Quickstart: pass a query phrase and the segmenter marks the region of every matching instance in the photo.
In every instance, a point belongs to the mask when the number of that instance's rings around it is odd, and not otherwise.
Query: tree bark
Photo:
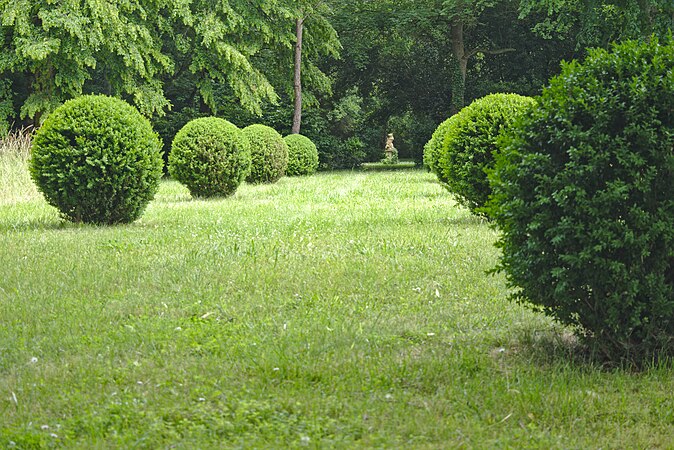
[[[464,24],[460,21],[454,21],[451,25],[451,45],[452,55],[455,61],[455,69],[452,78],[452,97],[450,107],[450,115],[454,115],[463,108],[465,100],[465,85],[466,79],[468,58],[465,50],[464,39]]]
[[[450,115],[453,115],[460,111],[465,105],[465,90],[467,75],[467,67],[469,59],[479,52],[486,54],[495,55],[515,51],[515,48],[486,49],[478,47],[471,50],[467,51],[465,47],[464,34],[464,23],[458,20],[451,23],[451,47],[453,59],[455,64],[451,82],[452,94],[450,109]]]
[[[295,97],[294,106],[294,112],[292,130],[293,134],[300,134],[302,111],[302,90],[301,75],[302,53],[303,26],[304,22],[303,17],[296,20],[296,41],[295,48],[294,71],[294,93]]]

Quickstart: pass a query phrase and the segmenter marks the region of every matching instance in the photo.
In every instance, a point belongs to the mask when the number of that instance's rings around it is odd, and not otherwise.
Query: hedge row
[[[50,115],[35,136],[30,167],[32,177],[48,202],[57,208],[66,220],[98,224],[130,223],[138,218],[157,191],[163,165],[160,140],[147,119],[124,101],[107,96],[89,95],[68,101]],[[249,183],[273,183],[286,174],[293,175],[311,174],[316,171],[318,160],[317,149],[308,138],[299,135],[282,138],[274,129],[261,125],[252,125],[242,130],[223,119],[210,117],[192,120],[175,135],[169,158],[169,174],[186,186],[194,197],[222,197],[232,195],[245,178]]]

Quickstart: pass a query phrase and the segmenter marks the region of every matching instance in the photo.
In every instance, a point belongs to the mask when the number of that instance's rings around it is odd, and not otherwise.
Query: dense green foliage
[[[348,94],[332,104],[327,112],[319,111],[309,111],[305,120],[304,132],[317,146],[319,154],[319,167],[324,170],[341,169],[352,169],[360,166],[367,156],[366,144],[361,134],[366,120],[363,109],[362,99],[356,95]],[[382,152],[379,147],[377,152]]]
[[[136,220],[142,213],[148,202],[154,197],[162,171],[161,143],[148,121],[134,108],[121,100],[104,96],[83,96],[67,102],[52,113],[35,135],[30,169],[32,178],[49,203],[57,208],[66,219],[76,222],[103,224],[127,223]]]
[[[205,117],[190,121],[178,132],[174,139],[169,157],[169,172],[172,177],[186,186],[193,197],[225,197],[233,194],[242,182],[249,171],[251,162],[250,147],[241,130],[231,123],[223,119],[212,117]]]
[[[583,54],[572,33],[577,29],[572,27],[567,34],[543,37],[531,30],[535,25],[546,18],[545,12],[519,11],[517,1],[376,0],[365,2],[341,2],[335,6],[334,23],[343,45],[342,59],[331,64],[335,75],[334,97],[324,104],[329,116],[346,99],[359,101],[359,107],[348,114],[354,130],[346,134],[341,127],[330,127],[326,132],[340,137],[342,142],[355,135],[362,145],[361,160],[380,161],[386,133],[394,133],[400,158],[404,160],[411,159],[421,165],[423,161],[423,148],[439,124],[450,116],[458,106],[494,92],[512,92],[524,95],[538,95],[545,81],[559,72],[559,61]],[[323,150],[312,127],[303,131],[317,143],[320,153],[332,152],[337,146]],[[463,37],[463,47],[453,48],[456,33]],[[574,16],[582,15],[583,7],[575,11],[567,11]],[[321,163],[330,159],[321,157]]]
[[[285,175],[288,164],[288,147],[283,138],[278,132],[269,126],[258,124],[254,124],[243,129],[243,133],[249,142],[251,154],[251,165],[250,172],[246,178],[246,181],[252,183],[273,183],[277,181]]]
[[[497,141],[501,131],[508,128],[518,116],[535,104],[533,99],[515,94],[492,94],[476,100],[447,121],[442,146],[437,159],[437,170],[443,175],[439,178],[444,181],[449,190],[457,196],[457,200],[473,212],[478,213],[485,205],[491,193],[491,188],[486,172],[494,167],[494,156],[498,149]]]
[[[261,2],[229,2],[238,13],[242,28],[251,27],[246,38],[232,43],[240,47],[243,43],[250,44],[246,49],[255,54],[247,59],[255,69],[262,73],[274,90],[273,98],[264,98],[250,107],[245,107],[249,102],[243,104],[238,93],[228,83],[217,80],[208,83],[208,96],[196,95],[197,88],[210,78],[210,73],[193,73],[189,68],[190,55],[182,55],[177,65],[180,69],[172,76],[164,78],[165,94],[172,104],[172,109],[164,116],[153,119],[158,131],[167,143],[171,142],[176,132],[191,119],[212,115],[237,123],[265,123],[284,133],[289,133],[292,120],[294,20],[299,17],[305,17],[302,65],[302,88],[304,103],[307,108],[318,108],[318,96],[329,97],[332,81],[324,72],[326,63],[339,55],[340,42],[329,20],[329,6],[326,2],[287,0],[268,0]],[[251,84],[252,96],[257,95],[255,84]],[[210,10],[207,2],[201,4]],[[312,2],[322,4],[311,7]]]
[[[423,158],[424,164],[429,170],[437,175],[441,183],[446,183],[445,177],[438,164],[441,155],[445,137],[452,121],[455,120],[456,114],[440,124],[434,132],[431,138],[424,147],[424,151]]]
[[[392,151],[387,152],[386,155],[380,162],[385,165],[397,165],[399,162],[398,154],[398,150],[394,148],[390,150]]]
[[[0,130],[7,117],[33,118],[39,124],[41,115],[52,110],[66,99],[85,93],[104,93],[129,99],[146,115],[162,115],[173,104],[175,113],[184,115],[183,109],[195,106],[216,113],[234,103],[240,110],[261,114],[263,106],[276,102],[284,71],[291,66],[293,35],[290,25],[300,12],[295,0],[260,0],[255,2],[191,0],[110,0],[103,2],[56,2],[49,0],[0,0],[0,36],[4,39],[0,61]],[[306,57],[308,73],[305,79],[308,87],[327,82],[315,65],[316,55],[323,55],[326,47],[334,51],[336,36],[329,36],[330,27],[322,21],[321,26],[329,29],[315,40],[308,38]],[[292,76],[285,76],[287,84],[292,84]],[[286,61],[278,67],[271,61]],[[312,48],[316,40],[323,44]]]
[[[288,163],[286,173],[287,176],[307,175],[312,174],[317,171],[318,163],[318,153],[316,145],[308,138],[299,134],[293,134],[283,137],[288,149]]]
[[[629,39],[643,39],[655,34],[663,37],[670,33],[674,20],[674,3],[669,0],[550,0],[543,2],[539,0],[521,0],[519,6],[521,16],[537,16],[541,19],[533,27],[537,34],[549,38],[559,37],[576,41],[579,47],[606,46],[611,42]]]
[[[377,0],[365,2],[341,2],[334,0],[284,0],[236,1],[140,0],[79,3],[71,2],[0,0],[0,33],[4,42],[0,64],[0,133],[14,121],[16,125],[39,124],[43,116],[66,99],[85,93],[102,93],[127,99],[151,120],[168,148],[176,132],[191,119],[213,115],[237,123],[264,123],[287,135],[292,121],[294,24],[298,18],[304,21],[304,38],[301,68],[303,101],[302,133],[317,144],[321,169],[358,167],[363,161],[380,161],[386,133],[394,133],[400,157],[422,163],[422,148],[438,125],[464,103],[492,92],[516,92],[526,96],[538,94],[542,85],[559,70],[559,60],[582,56],[586,44],[605,45],[609,40],[653,32],[664,33],[671,23],[671,6],[663,0],[634,1],[556,0],[549,2],[498,0]]]
[[[614,47],[612,51],[592,50],[586,62],[565,64],[561,75],[553,80],[540,99],[540,107],[520,122],[504,140],[504,152],[494,176],[495,192],[492,211],[503,233],[499,245],[504,250],[500,268],[507,273],[510,284],[517,289],[515,298],[539,306],[563,323],[579,326],[587,339],[608,358],[615,361],[625,358],[641,361],[663,352],[668,355],[674,354],[674,157],[672,150],[674,143],[674,43],[671,38],[661,41],[655,38],[645,43],[628,42]]]

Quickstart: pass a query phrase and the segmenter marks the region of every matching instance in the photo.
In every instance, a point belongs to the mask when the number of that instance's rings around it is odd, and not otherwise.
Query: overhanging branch
[[[516,49],[512,48],[493,49],[493,50],[481,48],[476,48],[466,53],[464,57],[467,59],[473,56],[478,53],[482,53],[492,55],[496,55],[516,51]]]

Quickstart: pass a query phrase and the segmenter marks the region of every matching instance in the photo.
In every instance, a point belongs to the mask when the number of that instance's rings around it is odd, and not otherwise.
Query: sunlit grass
[[[640,374],[608,372],[574,360],[574,338],[546,318],[507,301],[504,277],[484,274],[496,264],[495,231],[457,206],[450,195],[424,171],[346,172],[283,179],[275,185],[242,186],[231,199],[192,201],[186,188],[166,180],[142,219],[128,226],[100,227],[67,224],[36,194],[23,194],[24,181],[4,189],[0,210],[0,447],[127,448],[553,448],[664,448],[671,444],[674,427],[672,368],[662,367]]]

